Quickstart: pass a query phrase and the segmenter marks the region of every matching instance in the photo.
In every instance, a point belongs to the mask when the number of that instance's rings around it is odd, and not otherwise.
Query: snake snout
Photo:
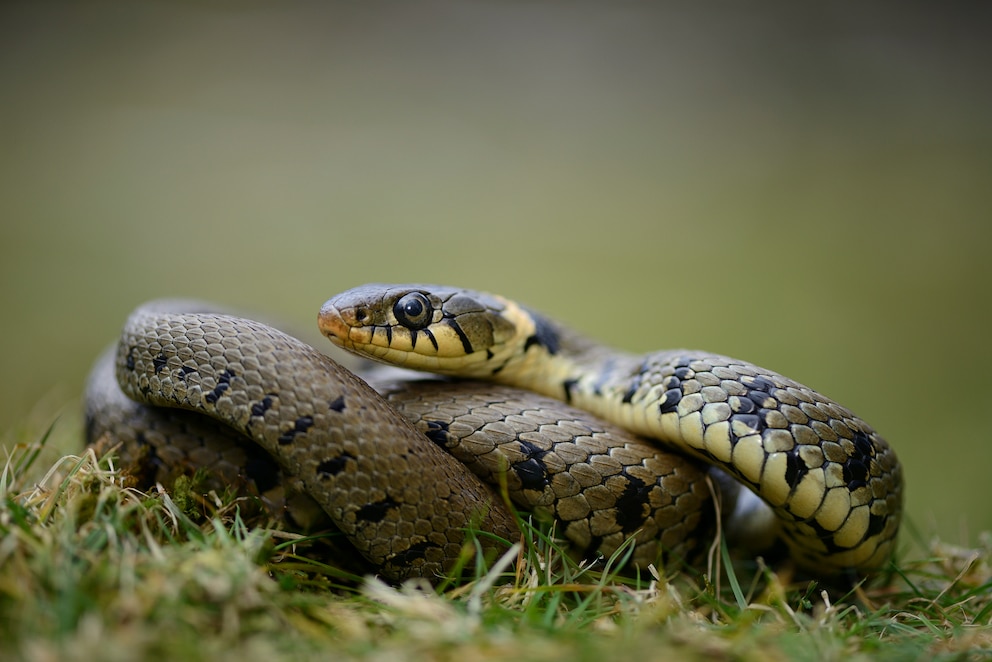
[[[333,343],[340,346],[345,342],[349,335],[350,329],[353,325],[346,318],[347,310],[343,312],[334,305],[333,300],[329,300],[323,304],[318,314],[318,327],[321,333],[329,339]],[[350,317],[354,317],[352,308]]]

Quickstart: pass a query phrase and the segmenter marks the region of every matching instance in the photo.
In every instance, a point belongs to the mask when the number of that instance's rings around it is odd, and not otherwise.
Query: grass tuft
[[[147,493],[132,489],[109,457],[97,457],[92,450],[40,464],[51,429],[36,442],[15,445],[0,470],[0,658],[25,660],[236,659],[240,661],[292,659],[329,654],[343,660],[587,660],[648,658],[773,660],[982,659],[992,654],[992,536],[985,534],[974,549],[932,541],[924,558],[897,562],[888,580],[836,596],[814,583],[793,581],[786,570],[736,563],[718,538],[707,573],[657,568],[631,576],[619,572],[631,550],[627,545],[610,557],[592,562],[573,559],[548,527],[520,519],[525,536],[490,566],[482,562],[477,539],[468,535],[463,565],[432,587],[422,581],[393,586],[315,553],[328,541],[322,536],[306,537],[275,529],[249,502],[232,495],[200,494],[196,478]]]

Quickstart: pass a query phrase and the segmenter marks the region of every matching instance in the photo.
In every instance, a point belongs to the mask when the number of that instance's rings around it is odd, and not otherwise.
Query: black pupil
[[[430,322],[430,305],[422,293],[411,293],[401,298],[394,306],[394,314],[399,322],[406,327],[417,330],[428,326]]]

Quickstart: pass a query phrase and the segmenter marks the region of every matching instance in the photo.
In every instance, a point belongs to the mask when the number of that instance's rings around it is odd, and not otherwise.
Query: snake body
[[[152,303],[129,316],[116,349],[98,361],[87,386],[88,439],[104,449],[116,446],[125,465],[146,485],[205,466],[214,478],[213,487],[248,483],[259,493],[280,485],[292,493],[309,495],[302,508],[324,511],[377,571],[392,579],[436,576],[456,562],[469,526],[493,535],[483,538],[491,553],[500,546],[493,539],[511,540],[520,535],[498,496],[471,471],[495,485],[503,484],[517,505],[558,520],[561,532],[578,550],[611,554],[630,537],[636,538],[631,561],[641,566],[694,552],[715,518],[702,467],[564,403],[508,387],[483,383],[395,382],[380,384],[381,395],[329,358],[299,340],[263,324],[234,316],[192,311],[197,305]]]
[[[424,442],[423,435],[391,408],[365,383],[306,344],[272,328],[250,320],[210,314],[187,315],[138,310],[127,320],[116,355],[116,374],[122,390],[132,398],[151,404],[189,409],[205,413],[253,439],[279,463],[289,479],[312,497],[364,555],[391,577],[428,576],[441,572],[459,557],[467,528],[476,528],[507,540],[519,535],[513,518],[490,489],[437,446]]]
[[[766,502],[777,515],[781,536],[798,564],[821,575],[870,572],[883,566],[892,553],[902,513],[902,470],[893,450],[870,426],[847,409],[802,384],[752,364],[727,357],[686,350],[661,351],[637,357],[597,344],[514,302],[495,295],[442,286],[368,285],[341,293],[324,304],[317,319],[322,332],[336,344],[348,350],[387,363],[450,375],[490,380],[531,389],[589,411],[638,434],[644,435],[724,469]]]
[[[706,471],[691,456],[722,469],[767,502],[777,517],[776,529],[798,564],[820,575],[870,573],[883,565],[891,553],[900,521],[902,493],[901,467],[888,444],[852,412],[796,382],[743,361],[682,350],[634,356],[603,347],[515,303],[494,295],[441,286],[375,286],[353,289],[327,301],[317,319],[322,332],[338,346],[379,361],[489,382],[424,380],[378,384],[378,391],[306,343],[261,323],[228,315],[151,305],[137,309],[128,319],[114,354],[97,364],[87,391],[89,441],[120,445],[123,458],[155,475],[205,465],[228,481],[252,483],[259,491],[281,482],[290,492],[307,494],[376,569],[388,578],[434,577],[457,563],[468,529],[481,530],[484,552],[492,556],[520,534],[495,485],[504,485],[516,505],[556,519],[560,532],[580,550],[609,554],[633,536],[632,562],[641,566],[695,553],[715,520]],[[732,510],[734,492],[719,481]]]

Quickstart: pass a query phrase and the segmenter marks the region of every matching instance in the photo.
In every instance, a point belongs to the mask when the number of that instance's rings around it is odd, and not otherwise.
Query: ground
[[[43,442],[19,444],[9,456],[0,479],[0,655],[4,659],[239,659],[301,659],[334,651],[336,659],[445,660],[593,660],[676,655],[680,659],[984,659],[992,654],[992,539],[985,537],[976,549],[956,548],[936,541],[929,543],[929,557],[896,560],[889,574],[841,594],[808,581],[793,581],[788,570],[732,561],[724,546],[715,545],[708,568],[692,571],[657,569],[638,578],[613,572],[610,559],[587,567],[574,564],[546,534],[533,527],[505,558],[489,567],[475,563],[471,539],[466,542],[466,568],[459,581],[393,586],[374,578],[351,575],[319,555],[321,543],[270,528],[249,502],[224,495],[199,495],[188,481],[146,494],[130,488],[110,461],[90,451],[42,463]]]

